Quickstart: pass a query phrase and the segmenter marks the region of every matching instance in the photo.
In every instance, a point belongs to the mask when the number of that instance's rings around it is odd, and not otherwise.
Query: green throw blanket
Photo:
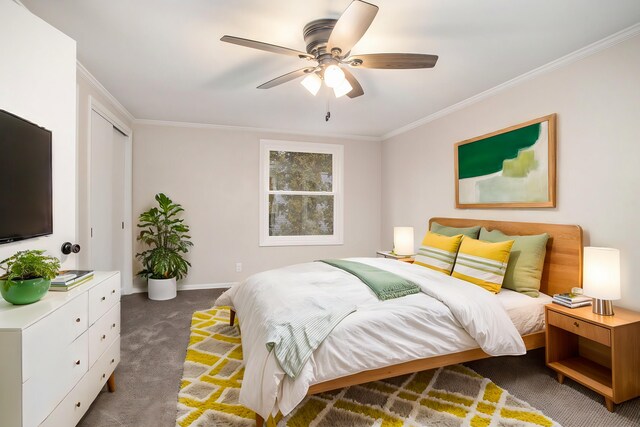
[[[421,292],[419,286],[395,274],[369,265],[357,262],[344,260],[322,260],[320,261],[343,270],[357,277],[368,286],[376,295],[381,300],[396,298]]]

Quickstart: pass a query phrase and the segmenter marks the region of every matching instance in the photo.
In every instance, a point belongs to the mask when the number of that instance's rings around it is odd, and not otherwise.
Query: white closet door
[[[124,158],[126,137],[114,128],[112,124],[96,112],[92,110],[91,125],[91,187],[90,191],[91,249],[91,268],[95,270],[123,270],[124,232],[122,225],[124,218]]]

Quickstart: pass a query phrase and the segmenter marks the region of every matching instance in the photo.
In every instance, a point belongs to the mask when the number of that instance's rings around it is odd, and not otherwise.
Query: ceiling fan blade
[[[220,40],[224,42],[230,43],[242,46],[261,50],[273,53],[282,54],[301,58],[314,59],[314,56],[301,51],[296,50],[284,47],[262,42],[226,35],[224,35]]]
[[[279,85],[295,79],[312,72],[315,71],[315,67],[306,67],[283,75],[273,79],[257,87],[259,89],[268,89]]]
[[[378,11],[378,6],[358,0],[354,0],[347,8],[340,17],[336,23],[330,35],[327,45],[327,51],[330,52],[336,48],[340,49],[342,54],[346,55],[358,41],[362,38],[374,19]]]
[[[348,68],[342,68],[346,79],[349,83],[353,89],[346,95],[350,98],[355,98],[360,96],[364,94],[364,91],[358,81]]]
[[[396,53],[383,53],[379,54],[375,54],[353,55],[346,59],[345,62],[350,62],[352,66],[360,68],[397,69],[407,69],[430,68],[434,67],[438,59],[438,55],[420,54]]]

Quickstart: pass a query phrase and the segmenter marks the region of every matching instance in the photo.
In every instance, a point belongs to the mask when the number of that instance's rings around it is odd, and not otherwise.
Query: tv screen
[[[52,234],[53,230],[52,203],[52,133],[47,130],[10,113],[0,109],[0,175],[0,244],[40,236]]]

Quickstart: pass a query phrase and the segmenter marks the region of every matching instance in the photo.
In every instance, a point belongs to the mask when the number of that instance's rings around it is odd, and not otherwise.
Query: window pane
[[[313,153],[286,151],[270,151],[270,165],[269,190],[294,191],[332,191],[332,154],[320,153]]]
[[[269,236],[296,236],[319,235],[333,235],[333,228],[334,196],[320,195],[316,196],[296,195],[269,195]]]

